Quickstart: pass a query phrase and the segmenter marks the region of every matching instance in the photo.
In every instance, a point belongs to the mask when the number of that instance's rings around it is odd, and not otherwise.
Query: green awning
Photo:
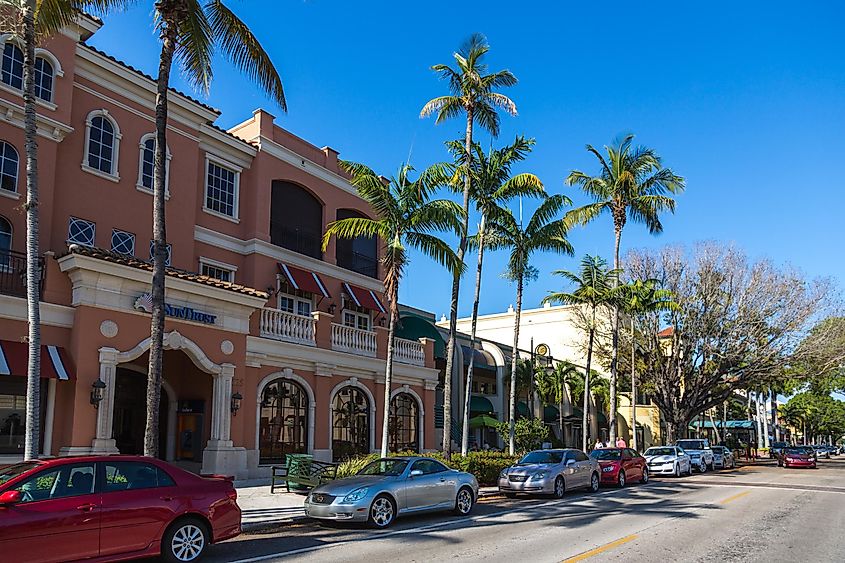
[[[470,413],[474,415],[477,414],[491,414],[496,413],[490,400],[484,397],[473,395],[470,400]]]
[[[529,415],[529,411],[528,407],[526,403],[522,401],[519,401],[516,408],[517,415],[524,417],[528,417]]]
[[[397,326],[395,332],[396,337],[412,340],[416,340],[423,337],[429,338],[434,340],[434,349],[436,358],[445,358],[446,343],[439,331],[432,321],[416,314],[408,312],[402,312],[400,315],[400,321]]]
[[[482,414],[469,419],[469,428],[490,427],[494,428],[500,423],[496,418],[486,414]]]
[[[753,429],[755,425],[754,421],[748,420],[728,420],[724,422],[726,428],[743,429]],[[689,428],[694,429],[700,426],[703,428],[714,428],[713,423],[709,420],[700,421],[696,420],[691,422]],[[720,429],[722,425],[721,420],[716,420],[716,427]]]
[[[556,406],[548,405],[544,407],[544,422],[549,423],[554,423],[559,422],[559,410]]]

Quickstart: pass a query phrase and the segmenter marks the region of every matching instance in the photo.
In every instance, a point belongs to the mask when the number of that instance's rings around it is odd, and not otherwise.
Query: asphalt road
[[[211,548],[207,561],[353,561],[380,562],[464,560],[553,562],[590,560],[677,561],[785,561],[842,562],[845,556],[845,455],[831,460],[821,460],[819,470],[780,469],[775,466],[756,466],[680,478],[655,478],[647,485],[632,485],[624,489],[604,488],[595,494],[575,492],[560,500],[542,498],[492,499],[479,503],[467,519],[441,514],[400,519],[386,532],[356,526],[325,527],[310,522],[256,534],[249,534]]]

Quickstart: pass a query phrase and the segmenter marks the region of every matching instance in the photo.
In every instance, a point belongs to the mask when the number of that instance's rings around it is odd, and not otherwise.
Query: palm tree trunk
[[[386,356],[385,381],[382,434],[381,457],[387,457],[389,449],[389,422],[393,361],[395,342],[394,344],[395,321],[398,311],[398,288],[395,283],[391,292],[389,306],[390,310],[389,317],[388,340]]]
[[[479,303],[482,274],[484,247],[484,238],[485,218],[482,214],[478,236],[478,242],[479,246],[476,279],[472,312],[471,325],[471,346],[474,346],[476,334]],[[469,421],[471,397],[471,389],[473,376],[474,360],[474,353],[470,357],[467,371],[463,419],[463,426],[461,452],[462,455],[467,455],[469,438]]]
[[[519,272],[517,282],[517,292],[515,317],[514,326],[514,334],[512,351],[511,380],[509,408],[509,451],[510,455],[515,455],[515,421],[516,399],[516,374],[518,355],[518,343],[522,302],[523,282],[523,273]]]
[[[590,372],[595,330],[595,320],[596,314],[595,307],[593,307],[592,314],[592,321],[589,332],[588,341],[588,347],[584,382],[583,413],[582,444],[582,450],[586,452],[588,445],[588,435],[590,421],[589,412],[590,400],[589,402],[590,386]]]
[[[169,80],[176,43],[176,26],[166,18],[161,36],[162,43],[157,84],[156,107],[156,140],[154,164],[153,225],[154,248],[152,286],[151,342],[149,354],[148,377],[146,397],[146,423],[144,441],[144,455],[154,457],[158,456],[159,409],[162,375],[165,299],[165,264],[167,256],[165,213],[165,191],[166,133],[168,110],[168,94]]]
[[[444,382],[444,419],[443,452],[446,459],[450,459],[451,455],[451,381],[454,359],[454,353],[456,341],[456,329],[458,302],[460,285],[460,274],[456,273],[453,278],[450,312],[449,335]],[[464,180],[463,203],[464,215],[457,256],[459,261],[463,262],[466,250],[467,240],[469,201],[469,196],[471,188],[471,178],[469,172],[471,164],[471,152],[473,132],[473,107],[466,108],[467,118],[465,141],[466,163],[467,170]],[[462,366],[460,370],[460,378],[463,379]]]
[[[631,331],[631,415],[632,425],[631,423],[632,432],[631,447],[638,452],[637,426],[636,413],[637,398],[636,383],[635,354],[635,326],[634,315],[632,312],[630,321]]]
[[[27,231],[26,236],[27,255],[26,272],[28,324],[28,355],[24,460],[32,460],[38,458],[40,447],[40,356],[41,346],[40,323],[40,305],[41,265],[39,243],[39,215],[36,124],[35,87],[35,78],[34,74],[36,34],[35,29],[35,18],[36,0],[27,0],[23,6],[24,48],[24,104],[27,199],[26,204]]]
[[[613,311],[612,334],[612,348],[609,408],[609,431],[611,444],[615,445],[617,430],[617,396],[618,347],[619,335],[619,304],[614,304]],[[621,237],[621,226],[615,227],[615,238],[614,269],[618,270],[620,266],[619,256]],[[619,284],[619,279],[618,275],[614,277],[614,288],[617,288]]]

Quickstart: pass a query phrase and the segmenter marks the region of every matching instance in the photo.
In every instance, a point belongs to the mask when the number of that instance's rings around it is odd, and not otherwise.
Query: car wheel
[[[456,515],[464,516],[470,513],[473,507],[474,501],[473,491],[468,487],[464,486],[459,490],[456,496],[454,511]]]
[[[626,478],[624,470],[620,470],[618,474],[617,481],[618,486],[621,488],[625,487],[626,482]]]
[[[554,496],[559,499],[563,498],[565,493],[565,482],[562,476],[558,476],[555,481],[554,486]]]
[[[598,491],[600,486],[600,479],[598,473],[593,472],[591,479],[590,490],[590,491],[594,493]]]
[[[647,484],[649,480],[649,473],[647,468],[643,468],[640,483],[643,484]]]
[[[674,469],[673,476],[678,479],[681,475],[680,465],[681,464],[677,463],[674,465]]]
[[[692,476],[693,472],[693,467],[690,461],[688,464],[688,467],[686,473],[687,476]]]
[[[699,470],[701,474],[706,473],[707,469],[707,464],[703,461],[702,461],[699,467]]]
[[[388,528],[395,518],[396,511],[395,504],[389,496],[385,495],[379,495],[374,500],[370,508],[369,523],[376,528]]]
[[[196,561],[200,559],[208,545],[209,534],[204,523],[195,518],[185,518],[175,522],[166,531],[162,539],[161,554],[164,560],[170,562],[187,562]]]

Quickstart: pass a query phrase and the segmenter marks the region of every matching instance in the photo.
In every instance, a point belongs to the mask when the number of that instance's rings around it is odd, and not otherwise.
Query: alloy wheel
[[[203,532],[196,524],[190,523],[182,526],[176,530],[171,541],[171,552],[177,560],[187,562],[192,561],[198,558],[202,552],[205,546],[205,537]]]
[[[707,469],[707,466],[705,462],[703,461],[702,461],[699,467],[700,474],[701,473],[706,473]]]
[[[472,494],[467,488],[463,488],[457,493],[456,503],[456,507],[458,514],[465,515],[469,513],[472,507],[473,501]]]
[[[643,468],[642,472],[641,483],[644,484],[648,483],[649,479],[649,473],[647,468]]]
[[[372,520],[377,527],[383,528],[389,526],[394,518],[394,510],[392,502],[386,497],[382,496],[375,499],[372,505],[370,513]]]
[[[676,463],[674,467],[674,477],[679,478],[681,475],[680,464],[678,463]]]
[[[557,498],[563,498],[565,491],[565,485],[564,481],[562,477],[558,476],[555,481],[554,486],[554,496]]]
[[[599,477],[597,473],[593,473],[591,480],[591,486],[590,488],[592,492],[597,492],[599,489],[600,484]]]
[[[625,473],[624,471],[620,471],[618,475],[618,485],[620,488],[625,486],[626,482],[626,478]]]

